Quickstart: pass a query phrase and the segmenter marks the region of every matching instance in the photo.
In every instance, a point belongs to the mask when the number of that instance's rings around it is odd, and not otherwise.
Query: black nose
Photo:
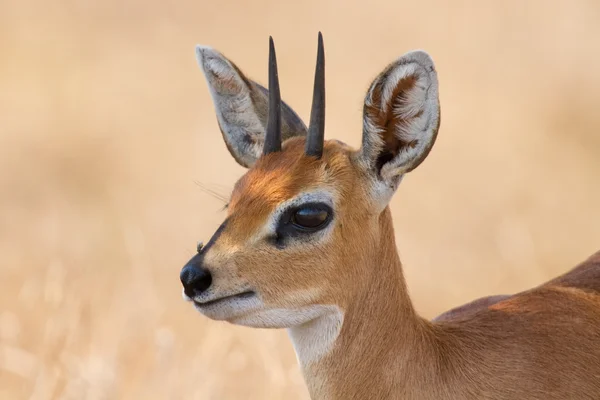
[[[197,257],[193,257],[183,268],[180,274],[180,279],[183,285],[185,294],[191,298],[204,292],[211,286],[212,281],[212,277],[209,271],[201,266],[195,259]]]

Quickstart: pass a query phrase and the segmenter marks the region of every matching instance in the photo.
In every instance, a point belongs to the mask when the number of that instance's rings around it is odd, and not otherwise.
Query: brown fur
[[[315,271],[314,256],[319,255],[322,266],[321,272],[328,271],[319,278],[322,285],[327,287],[343,273],[344,266],[351,262],[347,251],[333,252],[326,248],[298,249],[277,250],[267,241],[260,241],[250,248],[244,244],[254,236],[267,218],[281,202],[311,188],[326,189],[337,193],[343,206],[336,209],[337,218],[348,222],[348,228],[352,228],[353,215],[346,215],[346,208],[362,205],[358,209],[367,209],[368,205],[359,200],[365,196],[359,180],[360,176],[348,156],[347,147],[336,142],[326,142],[321,161],[304,155],[304,138],[293,138],[285,142],[282,153],[273,153],[259,159],[254,167],[236,183],[228,207],[227,226],[207,256],[207,262],[214,265],[215,275],[219,276],[219,264],[234,264],[236,268],[235,274],[260,287],[266,303],[280,303],[288,294],[311,288],[316,283],[307,281],[305,276]],[[331,241],[347,241],[349,233],[335,230]],[[320,301],[329,302],[334,293],[330,290]],[[278,260],[276,264],[265,263],[266,257],[273,257]],[[229,248],[243,246],[243,251],[232,253]],[[272,265],[265,271],[265,265]]]
[[[218,243],[241,244],[248,240],[278,203],[312,187],[335,187],[346,201],[338,205],[341,223],[326,252],[321,253],[320,266],[314,266],[314,252],[296,251],[258,254],[249,249],[237,254],[238,273],[250,282],[259,282],[268,303],[295,303],[285,294],[302,292],[318,284],[327,288],[327,295],[313,301],[339,305],[345,312],[343,328],[331,352],[318,362],[302,368],[314,399],[517,399],[593,399],[600,391],[600,253],[566,274],[534,289],[516,295],[481,299],[444,314],[431,323],[416,315],[408,295],[396,249],[390,211],[386,209],[376,220],[375,226],[369,226],[368,201],[362,190],[361,177],[352,162],[352,152],[335,142],[327,142],[323,159],[317,160],[303,156],[304,139],[293,139],[287,143],[282,153],[274,153],[262,159],[236,184],[229,209],[229,224]],[[318,281],[313,280],[316,267],[320,275]]]
[[[289,327],[312,399],[516,400],[600,399],[600,252],[564,275],[523,293],[483,298],[446,312],[431,322],[417,315],[410,300],[397,251],[391,214],[387,204],[402,175],[419,165],[431,149],[439,126],[439,106],[437,96],[437,78],[430,56],[417,52],[406,55],[389,66],[372,84],[365,103],[362,149],[356,151],[337,141],[326,141],[322,159],[305,156],[303,136],[289,138],[283,145],[283,151],[262,156],[236,184],[228,209],[228,219],[203,259],[213,278],[211,298],[252,290],[256,293],[258,308],[215,315],[230,322],[262,327]],[[326,234],[316,239],[304,237],[282,248],[273,245],[268,220],[283,202],[318,189],[333,198],[334,216]],[[386,114],[379,111],[390,110],[401,101],[403,110]]]
[[[502,300],[491,306],[482,301],[478,307],[464,309],[465,313],[455,313],[432,324],[417,316],[407,295],[400,264],[396,254],[390,214],[386,211],[381,218],[382,237],[387,239],[379,247],[377,274],[372,280],[363,280],[362,294],[347,311],[344,327],[335,348],[324,360],[305,371],[309,385],[320,376],[327,376],[327,384],[312,388],[312,398],[341,399],[388,399],[597,399],[600,392],[600,264],[598,254],[560,278],[534,289]]]
[[[457,307],[445,312],[437,317],[432,320],[434,321],[440,321],[449,320],[461,316],[469,315],[490,307],[495,304],[510,297],[510,295],[496,295],[494,296],[490,296],[479,298],[461,306]]]

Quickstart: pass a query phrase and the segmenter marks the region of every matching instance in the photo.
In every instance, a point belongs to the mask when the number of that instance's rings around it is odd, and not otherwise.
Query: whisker
[[[206,193],[210,195],[224,203],[224,207],[220,210],[222,211],[228,208],[229,202],[228,196],[222,194],[213,189],[209,188],[208,186],[204,184],[199,181],[194,181],[195,184]]]

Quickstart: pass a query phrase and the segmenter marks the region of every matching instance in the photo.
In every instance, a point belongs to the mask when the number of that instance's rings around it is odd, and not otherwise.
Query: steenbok
[[[309,126],[280,98],[275,50],[270,40],[269,90],[246,77],[235,64],[210,47],[197,46],[197,57],[210,89],[223,139],[233,158],[249,170],[236,184],[227,208],[227,217],[207,244],[186,264],[180,274],[184,296],[206,317],[252,327],[287,328],[312,399],[511,399],[565,400],[600,399],[600,252],[560,277],[518,294],[483,298],[448,312],[430,322],[416,313],[409,297],[395,243],[389,203],[403,177],[425,159],[434,144],[440,123],[437,76],[432,59],[423,51],[412,51],[395,60],[373,81],[365,96],[362,147],[356,150],[336,140],[324,141],[325,93],[323,41],[319,33],[313,100]]]

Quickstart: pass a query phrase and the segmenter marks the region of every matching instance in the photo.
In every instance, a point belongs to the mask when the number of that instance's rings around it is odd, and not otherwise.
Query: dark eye
[[[289,243],[287,239],[296,238],[303,238],[310,241],[310,235],[323,229],[333,220],[334,212],[330,205],[325,203],[313,202],[301,204],[295,207],[291,207],[283,212],[277,225],[275,234],[269,238],[279,248],[283,248]]]
[[[318,228],[325,223],[328,219],[329,215],[328,211],[322,208],[312,207],[306,207],[298,209],[293,215],[291,222],[297,227],[303,229],[307,229],[312,230]]]

